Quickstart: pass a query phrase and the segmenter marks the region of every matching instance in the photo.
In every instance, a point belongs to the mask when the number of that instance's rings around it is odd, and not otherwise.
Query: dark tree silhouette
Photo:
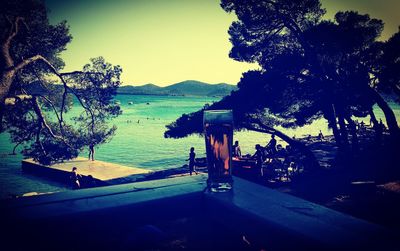
[[[92,140],[95,145],[104,142],[115,132],[115,127],[108,128],[106,121],[111,118],[120,114],[120,108],[111,102],[120,83],[121,67],[108,64],[102,57],[92,59],[81,71],[67,72],[60,72],[65,64],[59,56],[71,39],[66,21],[54,25],[50,24],[47,17],[47,12],[44,2],[39,0],[21,1],[10,1],[3,2],[0,18],[1,38],[0,69],[1,73],[0,104],[0,119],[1,131],[7,130],[11,135],[11,140],[18,145],[24,145],[23,154],[45,163],[56,160],[76,157],[79,151]],[[77,119],[74,126],[71,120],[64,117],[65,113],[72,107],[72,95],[84,110]]]
[[[345,127],[345,120],[354,128],[354,123],[351,119],[353,108],[360,105],[354,101],[362,99],[370,99],[370,104],[376,103],[384,112],[389,129],[392,135],[398,137],[399,129],[393,112],[377,90],[371,86],[369,75],[370,70],[364,62],[363,57],[379,36],[383,28],[382,20],[372,19],[367,15],[360,15],[355,12],[340,12],[335,15],[335,22],[321,22],[321,17],[324,13],[319,0],[277,1],[245,1],[223,0],[221,6],[228,12],[234,12],[239,19],[232,24],[229,31],[233,47],[230,53],[231,57],[239,61],[256,62],[267,72],[276,71],[301,81],[304,91],[311,91],[310,96],[313,101],[317,101],[319,106],[332,129],[338,144],[347,143],[347,131]],[[354,94],[361,99],[353,99]]]
[[[238,85],[239,90],[209,107],[213,109],[220,108],[233,109],[238,128],[243,128],[279,134],[273,126],[296,127],[311,123],[313,120],[324,117],[333,131],[337,144],[342,148],[347,148],[349,132],[352,136],[353,149],[358,148],[356,125],[352,117],[364,117],[368,115],[376,122],[372,109],[373,104],[378,104],[384,113],[392,136],[397,138],[399,129],[393,112],[379,92],[370,75],[378,68],[376,64],[379,50],[372,50],[379,44],[377,40],[383,28],[383,22],[355,12],[337,12],[334,21],[322,21],[321,17],[325,13],[318,0],[279,1],[257,0],[241,1],[237,0],[222,0],[221,6],[228,12],[233,12],[238,16],[238,21],[233,22],[229,30],[232,46],[230,57],[240,61],[259,63],[262,71],[245,73]],[[167,126],[168,130],[164,135],[168,137],[181,137],[194,132],[201,132],[201,111],[192,114],[184,115],[175,122]]]
[[[371,49],[374,51],[370,53],[373,55],[378,55],[378,60],[374,61],[372,60],[370,68],[372,69],[372,73],[376,78],[374,84],[379,90],[387,94],[391,94],[393,93],[398,97],[394,100],[399,103],[400,101],[400,39],[400,26],[399,31],[392,36],[387,42],[377,42],[375,46]]]

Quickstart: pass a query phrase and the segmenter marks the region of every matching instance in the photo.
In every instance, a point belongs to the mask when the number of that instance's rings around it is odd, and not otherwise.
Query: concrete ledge
[[[394,235],[382,227],[367,222],[284,193],[279,192],[239,178],[234,178],[234,193],[205,193],[207,210],[213,217],[234,229],[242,229],[243,235],[247,235],[268,248],[281,250],[289,250],[295,248],[294,243],[308,250],[396,250],[399,244]]]
[[[67,233],[82,233],[91,232],[94,241],[106,238],[108,229],[124,228],[128,226],[158,221],[162,221],[167,218],[177,218],[186,215],[201,215],[220,226],[224,226],[239,236],[244,236],[255,246],[269,250],[398,250],[399,242],[394,235],[383,228],[312,203],[238,178],[234,178],[234,191],[227,193],[214,193],[204,192],[207,175],[196,175],[183,177],[72,191],[4,201],[0,207],[2,221],[6,229],[11,229],[8,236],[35,233],[33,239],[38,238],[46,239],[46,234],[56,231],[68,240]],[[73,228],[79,226],[79,231]]]
[[[205,184],[207,175],[197,175],[195,176],[188,176],[184,178],[175,178],[133,183],[111,186],[86,189],[68,191],[64,192],[12,199],[4,201],[5,203],[0,206],[0,209],[10,216],[20,219],[35,219],[46,218],[56,216],[64,216],[84,212],[93,212],[97,210],[103,210],[115,207],[120,207],[132,205],[143,202],[153,201],[194,193],[202,194]]]

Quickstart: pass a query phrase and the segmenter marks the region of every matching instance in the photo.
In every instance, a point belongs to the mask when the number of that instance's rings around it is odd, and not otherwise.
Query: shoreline
[[[400,209],[400,181],[395,179],[388,180],[376,175],[376,172],[384,172],[376,166],[377,170],[372,170],[366,169],[365,164],[374,165],[367,159],[362,163],[342,163],[337,161],[337,149],[332,135],[326,135],[323,140],[317,140],[316,136],[301,138],[297,139],[308,145],[316,156],[320,163],[323,162],[321,170],[305,177],[300,177],[292,182],[268,185],[257,180],[252,181],[272,188],[281,192],[290,194],[295,196],[356,217],[381,225],[388,227],[400,232],[400,218],[397,213]],[[152,180],[165,179],[189,175],[189,170],[187,164],[178,167],[155,171],[142,174],[131,175],[110,180],[111,185],[122,184]],[[385,149],[378,150],[371,140],[373,137],[372,131],[368,129],[360,134],[361,144],[363,151],[384,151]],[[43,194],[43,193],[32,191],[16,197]],[[206,167],[196,168],[201,173],[206,172]],[[346,169],[350,167],[354,168]]]

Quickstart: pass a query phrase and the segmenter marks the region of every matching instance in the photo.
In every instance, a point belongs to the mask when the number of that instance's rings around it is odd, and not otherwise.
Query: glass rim
[[[225,109],[221,110],[204,110],[204,113],[232,113],[232,110],[230,109]]]
[[[232,124],[233,122],[233,111],[231,110],[204,110],[203,117],[203,124],[210,123],[219,123],[217,124],[223,123],[227,123]]]

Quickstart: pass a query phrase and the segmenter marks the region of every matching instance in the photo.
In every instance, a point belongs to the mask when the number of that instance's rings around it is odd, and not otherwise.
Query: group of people
[[[260,157],[259,156],[267,154],[275,154],[277,151],[277,142],[273,133],[271,136],[271,139],[265,147],[263,147],[259,144],[256,144],[255,147],[256,151],[252,158],[256,159]],[[235,143],[232,148],[232,156],[238,158],[242,157],[241,149],[239,145],[239,141],[235,141]]]
[[[375,122],[371,118],[369,125],[369,127],[376,127],[383,131],[386,130],[386,127],[382,120],[383,119],[379,119],[379,122],[375,120]],[[363,122],[365,121],[358,122],[358,120],[355,120],[355,122],[357,130],[361,130],[361,131],[366,129],[367,127],[367,125]]]
[[[276,154],[277,150],[277,142],[273,133],[271,136],[270,142],[269,140],[268,144],[264,147],[263,148],[260,144],[256,144],[255,147],[256,151],[253,155],[252,158],[256,160],[256,166],[259,170],[260,168],[261,176],[263,176],[263,170],[262,165],[265,160],[267,155],[271,155]]]
[[[276,154],[277,152],[277,142],[273,133],[270,140],[267,145],[263,147],[259,144],[255,145],[256,152],[250,157],[256,160],[256,166],[260,168],[262,167],[262,164],[268,154]],[[191,176],[194,171],[197,175],[197,173],[195,169],[195,163],[196,165],[195,156],[196,156],[194,147],[190,147],[189,158],[185,161],[189,161],[189,173]],[[232,147],[232,157],[234,158],[238,158],[242,157],[242,152],[239,143],[239,141],[235,141],[234,145]]]

